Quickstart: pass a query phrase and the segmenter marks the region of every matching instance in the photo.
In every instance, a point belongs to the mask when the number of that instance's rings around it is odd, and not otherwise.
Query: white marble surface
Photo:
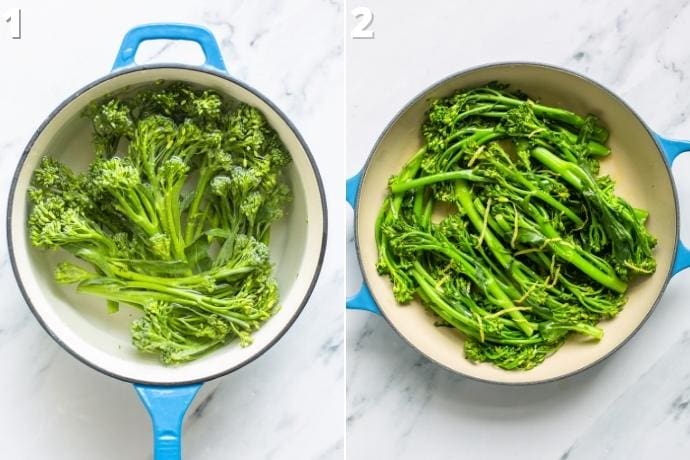
[[[686,458],[690,449],[690,338],[690,309],[687,304],[690,272],[677,275],[671,282],[660,305],[642,330],[622,349],[602,364],[575,377],[554,383],[528,387],[497,386],[466,380],[432,364],[404,343],[383,319],[360,311],[347,312],[347,458],[352,459],[476,459],[575,460],[616,459],[633,460]],[[543,61],[585,73],[617,92],[656,130],[670,136],[690,138],[690,56],[687,45],[690,11],[687,1],[517,1],[452,2],[441,0],[414,2],[367,0],[358,3],[374,11],[374,40],[347,40],[347,167],[349,176],[359,170],[382,128],[405,102],[436,80],[467,67],[502,60]],[[690,223],[690,157],[679,159],[675,167],[684,223]],[[359,281],[350,243],[347,290],[353,294]],[[690,241],[690,224],[680,231]],[[350,212],[348,238],[353,239]]]
[[[185,457],[192,459],[342,459],[344,415],[343,312],[340,300],[342,289],[342,242],[345,236],[341,202],[343,174],[343,8],[340,0],[242,1],[122,1],[114,2],[2,0],[0,12],[9,7],[22,7],[22,40],[9,40],[0,22],[0,204],[4,216],[11,174],[26,143],[43,118],[69,94],[109,71],[124,33],[131,27],[144,22],[176,21],[200,23],[209,26],[219,39],[229,72],[268,95],[296,123],[317,159],[331,204],[329,246],[321,277],[309,304],[287,335],[259,360],[228,376],[205,385],[185,423]],[[51,340],[34,319],[20,296],[8,263],[6,244],[0,245],[0,290],[3,300],[0,310],[0,411],[0,459],[150,459],[150,430],[147,416],[131,385],[105,377],[76,361]],[[190,45],[157,43],[145,45],[138,61],[171,60],[199,62],[200,54]],[[0,239],[5,240],[5,225],[0,226]]]

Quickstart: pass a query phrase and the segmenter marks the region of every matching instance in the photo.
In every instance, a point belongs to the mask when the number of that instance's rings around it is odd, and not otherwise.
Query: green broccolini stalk
[[[379,253],[378,272],[390,277],[397,302],[406,303],[416,297],[439,318],[440,325],[455,328],[465,336],[465,356],[473,362],[487,362],[506,370],[530,370],[560,348],[570,334],[580,334],[598,341],[604,334],[596,323],[616,316],[623,307],[628,283],[634,276],[652,274],[656,268],[653,252],[656,241],[645,226],[649,213],[633,207],[615,193],[613,179],[598,175],[600,159],[612,153],[606,145],[609,133],[592,114],[584,117],[563,109],[536,103],[520,92],[512,92],[505,86],[494,83],[465,91],[433,102],[422,128],[424,145],[389,182],[389,191],[377,219],[375,237]]]
[[[45,249],[62,248],[86,264],[62,262],[54,274],[60,284],[77,284],[77,291],[107,298],[109,311],[117,311],[120,302],[136,307],[144,314],[131,325],[133,345],[143,352],[155,354],[166,364],[176,364],[195,359],[236,338],[243,347],[251,343],[251,334],[277,310],[279,297],[268,250],[271,224],[281,218],[292,195],[283,177],[283,169],[291,160],[285,147],[258,109],[223,97],[214,91],[194,89],[182,83],[160,82],[153,88],[130,95],[110,96],[91,105],[83,114],[92,120],[94,157],[87,171],[79,174],[50,156],[44,157],[34,174],[28,196],[33,206],[27,223],[33,246]]]

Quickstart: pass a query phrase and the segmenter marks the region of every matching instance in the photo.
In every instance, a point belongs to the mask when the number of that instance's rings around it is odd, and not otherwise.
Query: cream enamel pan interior
[[[365,280],[383,315],[404,339],[433,361],[453,371],[476,379],[500,383],[536,383],[561,378],[587,368],[606,357],[632,336],[651,312],[662,292],[670,275],[676,249],[678,217],[675,191],[670,173],[662,154],[650,131],[629,107],[611,92],[583,77],[560,69],[542,65],[520,63],[491,65],[467,71],[442,81],[415,99],[399,113],[379,139],[363,171],[355,214],[358,253]],[[648,228],[659,239],[655,254],[658,265],[656,273],[631,284],[625,308],[615,319],[601,323],[605,337],[599,342],[571,339],[556,353],[535,369],[528,371],[504,371],[487,364],[475,365],[463,358],[462,335],[454,330],[434,326],[434,317],[417,302],[402,307],[394,300],[388,279],[377,275],[375,267],[377,251],[373,235],[376,216],[386,194],[387,182],[422,145],[420,127],[430,100],[449,95],[457,90],[481,85],[492,81],[509,83],[512,89],[519,89],[546,104],[559,106],[581,114],[592,113],[599,117],[609,129],[612,155],[602,162],[602,173],[609,173],[617,183],[616,191],[633,205],[650,211]]]
[[[320,269],[326,241],[325,199],[316,167],[305,144],[295,129],[279,110],[253,90],[221,73],[187,66],[154,65],[137,67],[112,74],[92,84],[71,97],[48,118],[27,147],[17,169],[11,191],[8,214],[8,232],[12,264],[23,295],[39,320],[52,337],[75,356],[98,370],[127,381],[151,384],[182,384],[202,381],[225,374],[256,358],[276,342],[294,321],[308,299]],[[280,292],[281,310],[253,334],[254,344],[244,348],[233,342],[198,360],[176,367],[165,367],[154,358],[139,353],[130,343],[129,324],[140,312],[123,304],[119,313],[111,315],[106,312],[105,301],[100,298],[76,294],[73,286],[58,286],[53,279],[53,271],[57,262],[65,257],[64,251],[46,252],[32,248],[28,239],[26,223],[29,206],[25,196],[32,174],[43,154],[54,155],[74,168],[83,170],[93,156],[90,144],[91,125],[79,115],[87,104],[107,94],[125,89],[133,91],[160,79],[183,81],[205,88],[210,88],[260,109],[288,148],[293,160],[286,174],[294,197],[285,217],[273,226],[270,248]]]

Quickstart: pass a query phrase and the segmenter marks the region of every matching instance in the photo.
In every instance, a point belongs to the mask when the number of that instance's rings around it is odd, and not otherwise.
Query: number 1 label
[[[3,15],[3,19],[9,26],[8,31],[10,39],[21,39],[21,9],[17,8],[13,8],[6,11]]]

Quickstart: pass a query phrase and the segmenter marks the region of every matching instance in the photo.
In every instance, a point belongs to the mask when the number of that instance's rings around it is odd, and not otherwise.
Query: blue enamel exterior
[[[218,44],[211,32],[204,27],[189,24],[171,23],[159,23],[142,25],[132,28],[124,37],[113,66],[112,70],[135,65],[134,57],[140,44],[144,41],[149,40],[164,39],[193,41],[200,45],[205,57],[205,66],[214,68],[223,72],[227,72]]]
[[[353,296],[346,299],[346,308],[348,309],[363,310],[380,315],[381,313],[373,298],[369,289],[366,284],[363,282],[358,292]],[[353,209],[356,209],[356,205],[359,188],[362,176],[362,171],[361,171],[346,181],[346,201],[351,205]]]
[[[372,296],[368,286],[363,282],[358,292],[354,296],[346,298],[346,308],[354,310],[364,310],[378,315],[382,315]]]
[[[350,205],[354,209],[355,209],[357,198],[358,193],[359,185],[361,181],[362,171],[361,171],[346,181],[346,200]]]
[[[656,140],[662,148],[663,153],[669,166],[671,166],[674,160],[681,154],[690,150],[690,141],[675,140],[669,139],[655,133]],[[672,271],[672,276],[684,269],[690,267],[690,250],[680,241],[678,241],[677,251]]]
[[[183,418],[190,404],[202,385],[200,384],[171,387],[162,387],[138,385],[134,385],[139,396],[146,408],[151,418],[153,428],[154,446],[154,460],[181,460],[181,435]]]

